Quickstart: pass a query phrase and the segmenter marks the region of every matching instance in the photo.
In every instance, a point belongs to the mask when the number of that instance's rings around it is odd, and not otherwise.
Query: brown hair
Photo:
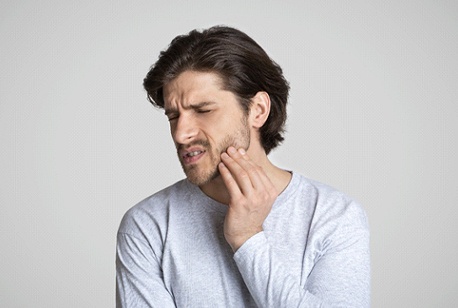
[[[258,91],[264,91],[269,94],[271,101],[271,109],[267,121],[260,129],[260,137],[263,148],[268,153],[283,141],[284,126],[287,118],[286,107],[289,89],[289,85],[283,75],[281,67],[273,61],[261,47],[246,34],[234,28],[223,26],[215,26],[200,32],[195,29],[185,35],[181,35],[172,40],[168,48],[160,53],[158,60],[151,68],[144,80],[143,85],[147,93],[149,100],[155,107],[164,108],[163,91],[163,86],[175,78],[181,73],[188,70],[217,73],[223,79],[224,89],[233,92],[238,98],[244,110],[248,112],[251,103],[251,99]]]

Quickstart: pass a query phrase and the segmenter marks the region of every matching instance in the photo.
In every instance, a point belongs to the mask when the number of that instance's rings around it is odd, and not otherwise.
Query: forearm
[[[300,285],[300,274],[296,273],[290,273],[285,264],[274,254],[265,237],[264,232],[260,232],[253,237],[242,246],[238,250],[234,257],[238,267],[251,294],[259,307],[322,307],[322,301],[311,294],[304,287]]]
[[[251,294],[259,307],[369,307],[369,256],[359,250],[366,245],[364,238],[359,238],[344,250],[338,253],[331,253],[317,262],[310,273],[302,273],[292,272],[290,267],[284,261],[271,247],[263,232],[258,234],[244,244],[237,252],[234,257],[238,267]]]

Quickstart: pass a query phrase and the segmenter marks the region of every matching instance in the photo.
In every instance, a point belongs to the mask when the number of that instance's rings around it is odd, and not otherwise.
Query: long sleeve
[[[234,254],[224,238],[223,225],[227,207],[207,197],[196,187],[183,180],[142,201],[127,212],[120,225],[117,241],[116,272],[116,300],[118,308],[141,307],[263,307],[368,307],[370,283],[369,248],[369,233],[365,214],[361,207],[342,194],[293,173],[292,182],[277,199],[263,226],[264,230],[250,239]]]
[[[166,289],[164,284],[162,272],[160,265],[152,250],[146,242],[124,233],[118,233],[116,263],[116,304],[117,308],[146,307],[174,308],[175,305],[171,295]]]
[[[326,219],[318,218],[316,234],[311,230],[304,259],[311,258],[313,262],[310,272],[304,277],[303,273],[294,273],[282,257],[285,252],[279,253],[264,232],[259,233],[247,241],[237,252],[234,257],[238,267],[250,292],[259,307],[370,307],[370,274],[369,233],[364,213],[358,206],[352,205],[342,214],[330,221]]]

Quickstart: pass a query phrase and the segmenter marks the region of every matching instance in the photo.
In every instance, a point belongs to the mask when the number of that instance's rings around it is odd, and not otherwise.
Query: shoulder
[[[119,232],[129,234],[134,236],[142,230],[140,229],[148,229],[160,227],[166,223],[167,217],[171,204],[173,204],[173,200],[181,197],[186,194],[188,186],[186,180],[181,180],[144,199],[129,209],[124,215],[120,223]]]
[[[303,176],[299,176],[300,187],[298,189],[303,199],[311,214],[308,229],[308,246],[313,248],[318,255],[345,250],[356,250],[362,253],[366,253],[369,243],[369,226],[367,216],[363,208],[359,202],[346,194],[330,186]]]
[[[304,201],[307,205],[313,208],[314,214],[313,214],[315,223],[324,224],[335,223],[344,224],[349,223],[353,225],[357,225],[363,228],[367,228],[367,216],[363,208],[359,202],[353,198],[333,187],[323,183],[311,179],[299,174],[295,174],[296,180],[296,192]]]

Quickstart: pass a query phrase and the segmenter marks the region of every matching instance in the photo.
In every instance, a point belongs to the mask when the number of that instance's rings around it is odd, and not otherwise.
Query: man
[[[351,199],[329,187],[273,165],[266,155],[282,141],[289,87],[279,66],[273,62],[260,46],[244,33],[233,28],[218,26],[200,32],[195,30],[186,35],[176,37],[151,68],[144,81],[144,86],[153,105],[164,109],[180,161],[187,178],[145,199],[126,213],[119,228],[117,248],[117,307],[368,307],[370,282],[369,249],[369,235],[366,217],[360,206]]]

